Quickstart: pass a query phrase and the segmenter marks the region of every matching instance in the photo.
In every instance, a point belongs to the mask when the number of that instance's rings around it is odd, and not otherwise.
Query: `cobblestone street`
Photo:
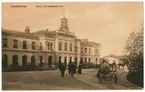
[[[118,84],[114,84],[114,82],[110,80],[103,82],[103,84],[100,84],[95,76],[96,70],[94,69],[86,69],[84,70],[82,75],[75,74],[74,78],[71,78],[71,77],[66,70],[66,72],[64,78],[62,78],[61,79],[59,70],[45,71],[38,71],[20,72],[3,72],[2,74],[3,80],[3,84],[2,86],[3,90],[91,90],[108,89],[137,89],[139,88],[135,88],[129,85],[122,80],[122,78],[125,73],[126,72],[122,72],[122,70],[119,70],[119,79]]]

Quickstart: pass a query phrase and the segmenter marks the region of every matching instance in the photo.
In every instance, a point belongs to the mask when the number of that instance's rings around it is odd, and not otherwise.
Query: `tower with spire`
[[[68,20],[65,16],[65,9],[64,7],[63,18],[60,19],[61,21],[60,31],[67,32],[69,31],[68,24]]]

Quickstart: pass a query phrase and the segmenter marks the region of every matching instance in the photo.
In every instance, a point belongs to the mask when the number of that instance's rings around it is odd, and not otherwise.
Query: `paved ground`
[[[95,76],[96,70],[94,69],[85,69],[87,70],[83,70],[83,74],[81,75],[75,74],[75,77],[73,78],[70,77],[66,71],[66,73],[64,77],[65,78],[61,78],[60,76],[60,72],[58,70],[44,71],[39,71],[21,72],[3,72],[2,75],[2,89],[5,90],[65,90],[87,90],[104,89],[137,89],[133,87],[124,82],[123,77],[126,72],[125,72],[121,70],[118,71],[119,79],[118,84],[113,84],[115,83],[110,80],[104,81],[103,84],[98,83],[98,82]]]
[[[78,89],[76,90],[83,89],[87,89],[92,90],[90,89],[94,89],[96,88],[88,84],[74,78],[71,78],[67,73],[64,78],[61,78],[60,76],[60,72],[55,70],[51,70],[53,71],[43,71],[27,72],[3,72],[2,77],[3,77],[2,81],[3,79],[2,85],[3,90],[56,90],[65,89],[69,90]]]
[[[127,72],[121,69],[116,71],[118,72],[118,83],[116,84],[115,85],[114,80],[110,80],[110,79],[103,81],[103,83],[99,83],[96,77],[95,76],[97,70],[93,69],[87,69],[89,70],[84,70],[83,74],[81,75],[76,75],[76,78],[87,83],[91,85],[97,89],[102,89],[100,90],[107,89],[117,89],[115,90],[119,89],[123,90],[132,89],[141,89],[139,87],[135,87],[126,82],[126,81],[124,77],[127,73]]]

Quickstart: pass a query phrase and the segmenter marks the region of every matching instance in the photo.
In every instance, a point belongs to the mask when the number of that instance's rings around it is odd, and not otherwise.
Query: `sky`
[[[130,32],[134,31],[138,31],[141,29],[143,22],[143,3],[141,2],[120,2],[100,3],[102,2],[90,3],[59,3],[50,3],[46,2],[44,3],[2,3],[2,27],[6,29],[9,29],[19,31],[24,31],[25,27],[25,26],[29,26],[31,30],[31,32],[48,29],[50,30],[54,30],[59,29],[60,25],[60,20],[64,15],[64,10],[65,12],[65,17],[68,18],[68,25],[71,32],[76,33],[74,34],[80,38],[87,39],[91,41],[94,41],[101,44],[100,50],[101,52],[101,57],[104,56],[111,54],[119,55],[123,55],[124,54],[124,50],[125,42],[126,41],[128,37]],[[60,6],[64,6],[62,7],[35,7],[38,6],[53,6],[55,5]],[[17,5],[26,6],[28,7],[21,7],[17,8],[11,7]]]

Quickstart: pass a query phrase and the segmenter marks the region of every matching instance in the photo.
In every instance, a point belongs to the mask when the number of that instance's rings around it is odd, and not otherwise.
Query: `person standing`
[[[66,68],[64,64],[62,63],[61,63],[59,68],[61,73],[61,77],[63,78],[65,73]]]
[[[73,62],[70,64],[70,69],[71,77],[75,76],[74,75],[75,70],[75,66]]]
[[[79,64],[78,69],[78,74],[82,74],[82,66],[83,65]]]

